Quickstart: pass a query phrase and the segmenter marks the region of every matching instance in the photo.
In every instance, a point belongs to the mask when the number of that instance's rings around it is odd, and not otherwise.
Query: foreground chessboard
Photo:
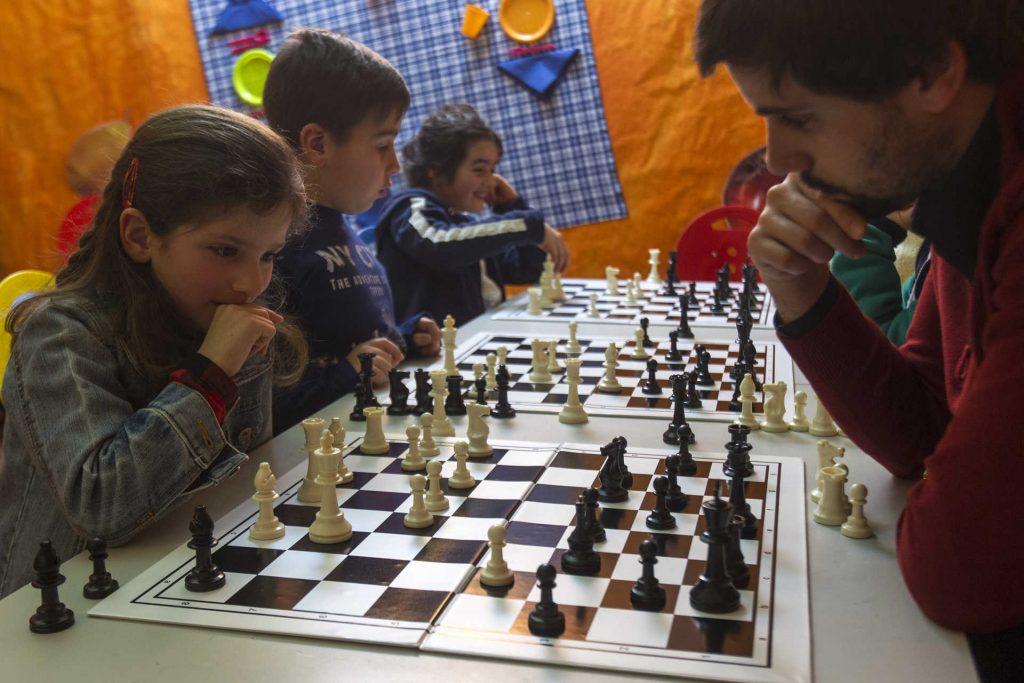
[[[637,296],[638,306],[626,306],[624,285],[620,285],[620,295],[614,296],[607,294],[605,281],[593,279],[564,279],[563,284],[565,300],[535,316],[527,312],[527,298],[525,293],[503,304],[491,316],[497,320],[508,319],[538,321],[576,321],[591,323],[638,324],[641,317],[647,317],[652,325],[678,327],[681,316],[677,296],[662,296],[665,285],[642,284],[642,296]],[[712,295],[714,282],[697,282],[698,305],[691,304],[688,316],[691,326],[730,327],[735,325],[738,309],[736,298],[724,303],[724,314],[712,313]],[[754,329],[772,328],[775,305],[764,283],[759,283],[756,297],[759,307],[751,312],[754,318]],[[589,316],[589,297],[592,292],[597,294],[598,317]],[[743,287],[739,282],[733,282],[730,287],[737,296]],[[677,284],[677,292],[688,291],[688,283]]]
[[[709,370],[716,383],[711,387],[700,387],[703,408],[686,410],[688,420],[733,421],[740,414],[730,410],[728,405],[733,393],[733,382],[728,374],[738,357],[738,345],[729,342],[679,339],[678,348],[684,359],[673,364],[664,359],[669,349],[669,341],[652,331],[652,339],[657,345],[647,351],[659,360],[658,383],[663,389],[660,395],[645,395],[641,380],[646,378],[646,361],[630,359],[636,340],[585,335],[578,338],[582,351],[580,399],[589,415],[670,419],[673,413],[670,375],[696,368],[692,350],[695,343],[703,343],[711,354]],[[553,376],[553,382],[541,384],[530,382],[528,376],[532,360],[531,337],[521,335],[479,333],[458,346],[456,357],[458,368],[465,378],[466,396],[475,395],[471,390],[474,364],[485,363],[486,355],[503,345],[508,349],[507,366],[511,376],[509,399],[515,410],[530,413],[557,413],[569,395],[564,371]],[[792,360],[782,345],[776,342],[756,342],[758,377],[763,382],[785,381],[790,388],[786,396],[787,413],[792,415],[794,377]],[[604,372],[605,351],[611,341],[619,345],[617,376],[622,388],[617,394],[598,392],[596,386]],[[561,338],[558,345],[560,362],[570,355],[564,349],[567,338]],[[763,413],[763,397],[759,391],[754,413]],[[407,385],[415,387],[410,378]]]
[[[696,612],[689,606],[688,593],[704,566],[703,521],[698,508],[722,478],[720,459],[697,453],[698,475],[679,479],[690,500],[674,530],[650,534],[644,523],[645,512],[654,507],[653,475],[664,474],[663,456],[674,451],[630,448],[625,460],[635,479],[627,502],[601,505],[608,540],[595,546],[603,558],[599,577],[558,575],[554,597],[567,618],[566,634],[556,639],[535,638],[525,624],[537,598],[533,572],[543,561],[558,565],[574,523],[573,503],[584,487],[595,485],[602,460],[595,445],[494,442],[494,455],[468,465],[479,482],[471,491],[445,490],[452,505],[428,529],[406,529],[401,516],[409,508],[408,479],[396,462],[408,447],[395,438],[389,455],[361,455],[357,441],[348,447],[346,462],[356,475],[352,483],[338,487],[339,500],[356,533],[349,542],[328,546],[311,543],[306,533],[318,506],[298,503],[296,495],[306,468],[304,462],[278,478],[276,514],[286,526],[286,536],[274,541],[250,541],[247,533],[256,516],[256,504],[247,502],[215,523],[219,542],[213,558],[227,576],[226,586],[206,594],[185,590],[183,578],[195,557],[184,544],[89,611],[94,616],[407,646],[430,650],[640,673],[751,681],[810,681],[809,619],[802,460],[752,455],[757,474],[747,481],[747,498],[760,521],[758,539],[741,541],[752,579],[735,614],[713,615]],[[638,546],[652,537],[660,548],[656,572],[670,598],[660,614],[631,609],[628,589],[639,575]],[[508,519],[506,557],[517,578],[511,589],[484,590],[474,575],[487,560],[486,529]],[[439,439],[445,478],[454,468],[450,439]]]

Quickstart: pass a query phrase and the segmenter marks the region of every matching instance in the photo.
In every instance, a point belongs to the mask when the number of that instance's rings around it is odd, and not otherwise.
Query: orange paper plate
[[[540,39],[550,30],[554,20],[555,10],[553,0],[502,0],[499,9],[499,22],[503,30],[510,38],[519,42],[532,42]]]

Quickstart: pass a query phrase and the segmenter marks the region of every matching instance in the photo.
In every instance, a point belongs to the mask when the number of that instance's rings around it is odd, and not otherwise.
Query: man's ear
[[[154,236],[144,215],[138,210],[134,208],[129,208],[122,211],[119,221],[119,232],[122,246],[129,257],[136,263],[148,263],[151,259],[152,251],[155,245]]]
[[[300,130],[298,139],[301,156],[308,164],[320,168],[326,164],[326,154],[328,143],[328,133],[321,125],[314,123],[308,123]]]
[[[951,105],[962,90],[967,76],[968,65],[965,53],[959,42],[952,40],[948,44],[945,59],[930,66],[925,74],[911,81],[909,95],[915,102],[917,108],[926,113],[935,114],[943,112]]]

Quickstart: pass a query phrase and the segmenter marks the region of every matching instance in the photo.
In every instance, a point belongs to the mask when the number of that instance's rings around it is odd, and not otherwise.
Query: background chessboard
[[[287,527],[283,539],[251,542],[247,533],[256,516],[256,503],[246,503],[215,523],[219,542],[213,558],[228,577],[225,587],[204,594],[186,591],[183,578],[194,562],[194,552],[183,545],[91,610],[90,615],[238,630],[401,645],[425,649],[626,671],[760,681],[810,680],[808,600],[802,462],[798,459],[751,456],[757,473],[747,482],[747,498],[760,521],[757,539],[741,542],[752,578],[738,611],[725,615],[700,614],[689,607],[688,592],[704,566],[700,505],[723,478],[720,459],[697,453],[698,473],[678,480],[690,499],[674,530],[651,534],[643,520],[654,505],[653,476],[665,473],[663,458],[671,450],[629,449],[625,460],[634,477],[627,502],[601,504],[608,540],[596,546],[603,564],[597,577],[558,575],[554,596],[567,618],[566,634],[554,640],[530,635],[525,619],[537,599],[533,573],[541,562],[558,564],[573,528],[576,495],[596,482],[602,459],[595,445],[494,442],[495,454],[468,464],[479,483],[468,491],[445,490],[452,505],[428,529],[406,529],[401,520],[411,503],[407,477],[397,462],[408,446],[394,437],[386,455],[365,455],[350,445],[345,461],[355,474],[353,482],[337,486],[339,501],[355,532],[351,541],[333,545],[313,544],[306,533],[319,506],[299,503],[296,498],[306,467],[303,462],[278,479],[277,515]],[[656,573],[670,597],[660,613],[639,612],[629,607],[629,588],[639,575],[638,546],[652,537],[660,548]],[[510,589],[484,590],[474,576],[487,559],[486,529],[509,519],[505,556],[517,579]],[[445,478],[453,471],[451,439],[439,439]]]
[[[588,323],[639,324],[640,317],[647,317],[652,325],[677,327],[681,319],[678,296],[663,296],[665,286],[642,282],[642,294],[636,296],[638,306],[627,306],[624,281],[619,285],[620,294],[615,296],[607,294],[606,281],[593,279],[564,279],[563,284],[565,300],[537,315],[527,313],[528,298],[525,293],[506,302],[496,309],[492,317],[496,320],[508,319],[538,321],[575,321]],[[712,314],[714,282],[697,282],[698,304],[690,304],[688,316],[691,326],[702,327],[731,327],[735,325],[738,309],[737,296],[743,290],[740,282],[729,283],[735,297],[723,303],[724,313]],[[754,295],[759,305],[752,312],[754,329],[772,329],[775,305],[764,283],[759,283]],[[589,316],[589,297],[592,292],[598,294],[597,305],[599,317]],[[676,284],[677,293],[689,292],[689,283]]]

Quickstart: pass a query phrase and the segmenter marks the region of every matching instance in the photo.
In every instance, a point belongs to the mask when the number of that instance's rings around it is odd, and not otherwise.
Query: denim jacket
[[[110,333],[101,304],[85,299],[72,302],[45,302],[27,318],[13,347],[3,382],[3,401],[6,411],[0,467],[0,598],[31,580],[33,561],[41,541],[50,540],[62,561],[81,551],[90,537],[99,536],[112,545],[121,544],[195,491],[226,480],[248,458],[242,451],[268,440],[271,432],[271,359],[268,354],[251,358],[233,378],[238,387],[238,398],[220,425],[203,394],[175,381],[156,387],[139,372]]]

